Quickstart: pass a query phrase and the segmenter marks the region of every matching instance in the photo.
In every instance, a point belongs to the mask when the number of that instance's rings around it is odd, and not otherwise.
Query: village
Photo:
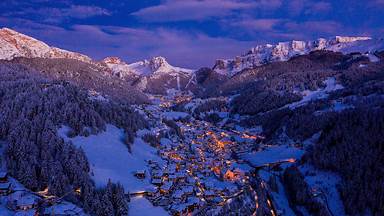
[[[138,132],[138,137],[145,139],[147,135],[162,138],[145,141],[155,148],[157,156],[161,159],[162,163],[156,160],[146,159],[147,169],[137,170],[131,174],[139,181],[148,182],[150,186],[140,191],[127,191],[127,198],[142,197],[150,202],[154,206],[158,206],[164,209],[169,215],[184,215],[198,212],[219,211],[226,208],[236,199],[243,206],[253,205],[255,214],[258,206],[256,191],[260,187],[267,187],[267,179],[260,179],[257,174],[258,170],[264,167],[279,165],[283,163],[294,163],[293,159],[284,160],[267,156],[270,160],[263,161],[259,164],[250,162],[245,156],[253,152],[269,152],[267,151],[258,151],[266,146],[263,142],[264,137],[254,131],[245,130],[232,123],[224,124],[219,126],[192,116],[186,112],[176,112],[171,109],[172,101],[191,99],[187,96],[170,99],[159,95],[154,101],[158,103],[137,107],[147,118],[151,125],[151,130]],[[50,196],[48,189],[38,192],[32,192],[19,183],[5,172],[0,172],[0,210],[1,215],[86,215],[82,209],[69,202],[64,201],[63,197]],[[271,215],[280,215],[280,211],[275,207],[273,199],[268,197],[268,204],[267,208]],[[249,194],[250,190],[255,199],[244,199],[245,194]],[[74,189],[68,193],[81,193],[79,189]],[[280,153],[285,151],[279,148]],[[258,156],[251,155],[253,159]]]
[[[4,216],[11,215],[23,216],[46,215],[67,215],[82,216],[87,215],[82,209],[71,203],[63,200],[63,197],[57,197],[49,195],[48,189],[38,192],[33,192],[27,189],[21,184],[16,180],[9,176],[7,172],[3,171],[0,174],[0,215]],[[80,193],[79,190],[74,189],[74,191],[69,192]]]
[[[161,166],[155,161],[148,161],[149,173],[143,170],[135,173],[136,177],[142,179],[149,179],[153,187],[135,194],[130,194],[133,196],[144,196],[156,206],[161,206],[167,210],[171,215],[182,215],[194,212],[194,210],[211,209],[219,208],[243,193],[243,188],[249,185],[249,181],[254,170],[253,166],[237,156],[258,148],[260,142],[263,138],[262,136],[252,135],[245,131],[240,132],[233,128],[223,127],[218,127],[208,122],[191,118],[185,114],[174,112],[169,112],[170,102],[163,97],[159,97],[159,106],[155,106],[145,107],[145,112],[150,118],[155,126],[151,132],[156,134],[167,133],[167,138],[162,138],[156,147],[161,158],[166,161],[166,166]],[[182,133],[170,133],[166,129],[163,119],[176,121],[179,128]]]

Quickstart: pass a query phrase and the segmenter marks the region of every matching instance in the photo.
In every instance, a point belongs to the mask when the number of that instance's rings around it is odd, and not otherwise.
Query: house
[[[5,182],[7,183],[0,183],[0,195],[7,195],[12,192],[11,185],[11,183],[9,182]]]
[[[168,206],[171,202],[171,201],[163,196],[161,196],[156,202],[157,205],[162,206]]]
[[[200,207],[201,202],[199,198],[195,197],[192,197],[188,198],[188,200],[186,204],[188,209],[188,212],[192,212],[196,209]]]
[[[219,205],[223,205],[225,201],[222,197],[218,196],[214,197],[211,201],[214,203],[218,204]]]
[[[168,177],[170,181],[176,182],[175,181],[177,180],[177,176],[174,174],[170,175],[168,176],[170,177]]]
[[[152,178],[151,183],[152,184],[159,186],[163,185],[161,184],[163,183],[161,177],[160,179],[158,178]]]
[[[176,216],[187,215],[188,211],[188,208],[186,204],[175,204],[177,205],[172,205],[169,210],[172,214],[172,215]]]
[[[176,202],[180,202],[184,201],[186,197],[185,196],[183,191],[179,189],[180,190],[177,190],[173,193],[172,198],[173,201]]]
[[[172,188],[173,187],[173,183],[171,182],[166,182],[166,183],[162,185],[160,189],[160,193],[164,195],[164,194],[168,194]]]
[[[144,170],[139,170],[135,172],[134,176],[140,179],[145,179],[146,175],[146,171]]]
[[[163,172],[161,171],[155,171],[153,172],[152,173],[152,178],[161,179],[163,176]]]
[[[3,171],[4,172],[0,172],[0,183],[4,183],[8,182],[8,173]]]
[[[216,195],[214,191],[210,190],[206,190],[205,192],[204,190],[204,195],[205,199],[210,200],[212,200]]]
[[[7,207],[13,210],[19,210],[26,211],[32,209],[34,209],[39,206],[38,205],[41,198],[33,194],[27,193],[22,191],[18,191],[14,193],[10,195],[9,194],[9,199],[7,203]]]
[[[175,174],[177,178],[177,181],[180,182],[185,182],[187,178],[186,174],[182,172],[179,172]]]
[[[186,185],[188,186],[184,186],[180,189],[182,190],[184,194],[188,195],[192,195],[194,192],[194,187],[190,185]]]
[[[151,197],[155,196],[158,191],[159,190],[155,187],[149,187],[146,189],[147,195],[147,196]]]

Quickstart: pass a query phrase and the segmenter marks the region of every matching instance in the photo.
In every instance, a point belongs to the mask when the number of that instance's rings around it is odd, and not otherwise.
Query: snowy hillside
[[[161,164],[164,162],[156,154],[156,150],[144,142],[140,139],[136,139],[132,147],[132,152],[129,153],[128,149],[122,141],[124,137],[124,132],[112,125],[107,125],[106,131],[98,134],[87,137],[77,136],[79,137],[69,138],[65,135],[68,128],[66,127],[61,128],[59,132],[64,139],[71,141],[77,146],[83,148],[90,162],[91,166],[92,176],[97,186],[101,187],[107,184],[109,179],[115,182],[119,182],[123,185],[125,190],[132,193],[146,190],[152,186],[148,180],[141,180],[135,177],[134,175],[136,171],[145,170],[148,174],[147,165],[147,160],[157,161]]]
[[[246,53],[233,59],[219,59],[214,66],[214,71],[221,74],[232,76],[245,69],[249,68],[253,68],[267,63],[279,61],[286,61],[295,56],[307,54],[316,50],[328,50],[336,52],[342,52],[345,54],[356,52],[371,54],[376,51],[384,49],[384,39],[373,39],[369,37],[345,37],[337,36],[327,40],[328,39],[321,38],[315,41],[301,41],[281,42],[274,44],[259,45],[253,48]]]

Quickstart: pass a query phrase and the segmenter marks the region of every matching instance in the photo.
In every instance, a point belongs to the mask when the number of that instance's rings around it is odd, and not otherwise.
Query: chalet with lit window
[[[140,179],[145,179],[146,175],[146,171],[144,170],[139,170],[135,172],[134,176]]]
[[[0,172],[0,183],[4,183],[8,182],[8,173],[6,172]]]
[[[9,195],[9,199],[7,203],[7,207],[12,210],[16,211],[19,210],[26,211],[32,209],[34,209],[38,207],[39,201],[41,201],[41,198],[35,195],[21,191],[16,191],[16,192]]]
[[[151,183],[152,184],[157,186],[161,186],[163,183],[162,179],[160,178],[161,179],[156,178],[152,178]]]
[[[12,187],[10,186],[12,186],[10,182],[6,182],[4,183],[0,183],[0,195],[4,195],[2,196],[10,194],[12,191]]]
[[[160,192],[162,195],[169,194],[169,193],[171,190],[173,186],[173,182],[167,182],[160,187]]]

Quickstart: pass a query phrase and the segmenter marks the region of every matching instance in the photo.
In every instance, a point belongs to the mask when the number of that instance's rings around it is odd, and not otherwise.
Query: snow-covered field
[[[303,154],[304,154],[304,150],[299,149],[294,147],[282,146],[272,146],[267,148],[262,151],[247,153],[240,157],[249,162],[254,166],[263,166],[267,164],[272,163],[284,161],[291,159],[300,159]]]
[[[156,154],[156,149],[155,149],[140,139],[136,138],[132,148],[132,153],[129,153],[127,146],[123,143],[124,131],[112,125],[107,125],[105,133],[104,131],[96,135],[91,135],[88,137],[79,136],[72,138],[68,138],[65,133],[68,128],[63,127],[59,130],[59,134],[68,141],[72,141],[73,144],[83,149],[90,163],[92,176],[97,186],[105,186],[110,178],[114,182],[120,182],[124,187],[126,191],[133,192],[142,191],[152,186],[151,185],[148,178],[142,180],[138,179],[133,175],[135,171],[142,170],[147,170],[147,174],[149,171],[146,165],[146,160],[158,161],[161,165],[163,162]]]
[[[156,207],[151,204],[148,200],[143,197],[135,197],[131,198],[128,215],[133,216],[167,216],[169,215],[164,209],[160,207]]]

